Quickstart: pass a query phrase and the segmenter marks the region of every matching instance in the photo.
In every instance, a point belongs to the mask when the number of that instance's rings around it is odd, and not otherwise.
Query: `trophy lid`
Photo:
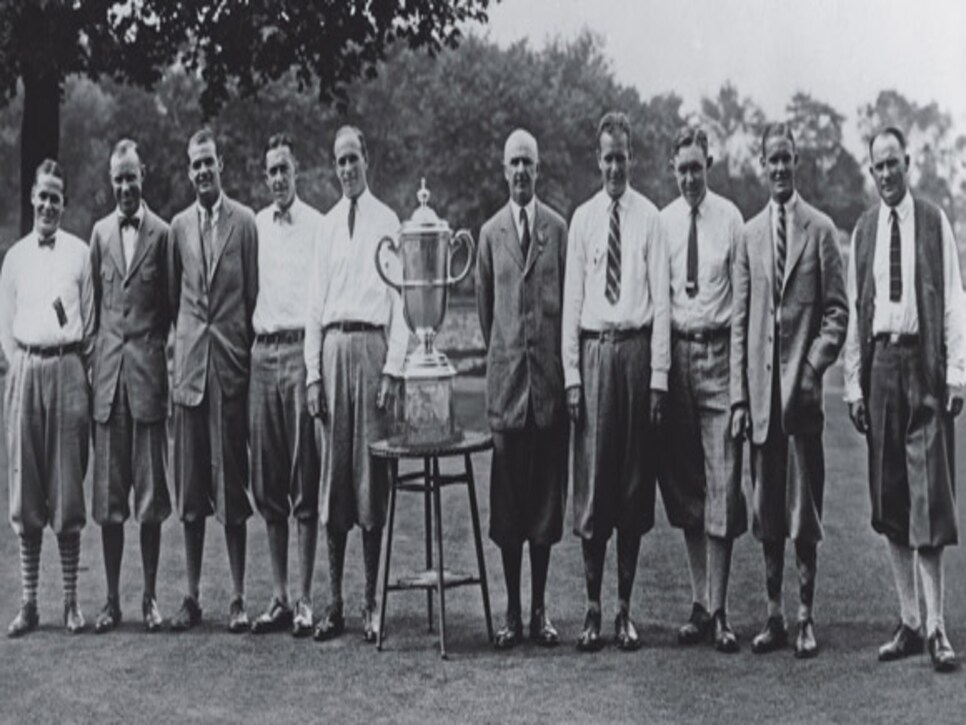
[[[402,223],[402,234],[435,234],[449,232],[450,228],[448,222],[439,218],[435,212],[428,204],[431,195],[425,184],[425,178],[421,178],[421,187],[416,194],[420,205],[414,212],[410,220]]]

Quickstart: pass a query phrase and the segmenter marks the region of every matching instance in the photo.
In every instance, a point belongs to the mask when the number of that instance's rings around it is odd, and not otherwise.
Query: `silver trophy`
[[[456,371],[445,355],[435,348],[435,338],[446,314],[449,287],[462,281],[469,274],[475,255],[475,244],[468,230],[452,232],[447,222],[440,219],[428,204],[430,194],[423,179],[417,195],[419,206],[408,221],[403,222],[397,248],[392,238],[384,236],[377,248],[375,258],[376,269],[385,283],[399,291],[402,297],[405,322],[418,340],[417,346],[407,354],[403,370],[404,392],[402,442],[412,445],[437,445],[458,440],[463,436],[455,424],[452,393]],[[463,269],[456,276],[452,272],[453,257],[464,247],[468,255]],[[391,263],[394,257],[401,268],[401,280],[390,279]],[[387,247],[393,256],[386,255]]]

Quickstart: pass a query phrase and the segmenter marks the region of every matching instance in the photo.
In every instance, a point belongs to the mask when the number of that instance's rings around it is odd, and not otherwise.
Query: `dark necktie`
[[[893,302],[898,302],[902,294],[901,239],[897,213],[894,207],[890,213],[891,230],[890,249],[890,263],[889,267],[890,271],[889,299]]]
[[[290,224],[292,223],[291,210],[290,208],[283,210],[276,208],[273,213],[273,222],[280,224],[280,225],[285,223]]]
[[[55,244],[56,234],[53,234],[48,237],[42,237],[38,235],[38,244],[40,248],[48,248],[53,249]]]
[[[698,256],[697,233],[697,227],[696,223],[698,211],[698,207],[691,207],[690,231],[689,231],[687,253],[687,274],[686,291],[689,297],[693,297],[697,295],[698,289]]]
[[[785,207],[781,203],[778,210],[778,218],[775,254],[775,303],[777,307],[780,302],[783,287],[786,255],[786,218]]]
[[[357,206],[357,199],[353,198],[351,201],[348,217],[348,224],[349,234],[350,240],[353,236],[356,216]]]
[[[120,228],[122,232],[126,229],[129,228],[133,229],[135,232],[139,230],[140,220],[137,216],[132,216],[130,217],[123,217],[120,221]]]
[[[531,241],[531,237],[526,210],[521,207],[520,216],[520,220],[522,228],[521,243],[522,254],[525,261],[528,257],[528,254]]]
[[[616,304],[620,297],[621,275],[621,246],[620,223],[618,204],[616,199],[612,204],[609,222],[608,235],[608,250],[606,276],[606,287],[605,292],[606,298],[612,305]]]
[[[210,281],[213,256],[213,215],[211,210],[203,209],[202,214],[202,248],[206,279]]]

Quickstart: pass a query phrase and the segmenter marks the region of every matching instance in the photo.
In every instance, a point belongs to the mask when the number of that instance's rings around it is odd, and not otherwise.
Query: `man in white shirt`
[[[848,282],[850,316],[845,353],[845,396],[855,428],[866,437],[869,450],[869,476],[873,528],[887,538],[894,577],[900,601],[901,619],[892,639],[879,649],[879,660],[890,661],[923,652],[924,640],[920,619],[916,560],[923,581],[928,649],[937,672],[954,671],[960,663],[945,634],[943,610],[943,548],[959,542],[954,484],[954,418],[962,411],[966,368],[966,297],[963,290],[955,240],[946,214],[938,207],[910,193],[907,182],[909,163],[904,134],[892,126],[877,133],[869,142],[870,167],[881,201],[860,218],[853,233]]]
[[[361,526],[365,569],[365,597],[362,613],[364,641],[376,642],[375,600],[382,530],[388,507],[389,480],[383,467],[371,467],[367,444],[389,435],[396,383],[391,377],[400,377],[409,335],[403,316],[401,296],[381,280],[374,263],[377,245],[386,236],[395,239],[400,227],[397,215],[367,189],[367,152],[363,133],[355,127],[345,126],[336,131],[334,157],[343,197],[326,215],[314,265],[305,334],[305,357],[308,407],[311,414],[321,419],[323,429],[321,503],[321,522],[326,526],[331,600],[313,635],[320,642],[344,633],[342,584],[347,534],[356,525]]]
[[[730,436],[729,362],[733,264],[744,221],[735,205],[707,188],[707,173],[712,163],[705,131],[687,126],[676,135],[670,165],[682,194],[660,212],[669,244],[672,338],[665,434],[658,479],[669,522],[684,532],[692,590],[692,613],[689,621],[679,630],[678,639],[682,645],[711,640],[718,651],[733,653],[739,650],[737,638],[727,622],[726,607],[733,541],[748,528],[745,501],[741,489],[741,447]]]
[[[59,228],[66,199],[65,177],[58,163],[47,158],[37,168],[31,194],[34,216],[34,230],[9,249],[0,272],[0,345],[9,364],[6,380],[5,405],[11,523],[20,540],[22,598],[20,610],[7,629],[8,637],[18,637],[38,627],[37,591],[43,529],[48,524],[57,536],[63,575],[64,621],[68,634],[82,631],[86,624],[77,603],[76,588],[80,551],[80,533],[86,521],[83,486],[89,455],[89,386],[86,369],[94,333],[94,306],[88,246],[81,240]]]
[[[265,153],[266,181],[275,201],[257,214],[259,285],[253,320],[255,342],[252,351],[251,380],[249,388],[249,422],[253,496],[257,507],[266,522],[274,585],[273,598],[267,610],[252,622],[253,634],[290,628],[295,637],[312,634],[312,586],[318,531],[318,502],[320,463],[315,421],[307,409],[303,342],[309,282],[324,216],[299,198],[296,192],[297,165],[290,136],[278,133],[269,139]],[[301,594],[293,610],[289,602],[287,576],[290,514],[297,520]]]
[[[660,424],[670,364],[670,322],[667,248],[657,207],[627,184],[631,153],[631,125],[625,113],[611,112],[602,117],[597,130],[597,157],[604,188],[575,211],[569,231],[562,320],[562,353],[568,412],[573,423],[574,457],[574,532],[581,538],[588,602],[584,628],[577,642],[581,652],[601,649],[601,585],[607,541],[617,529],[618,573],[618,611],[615,621],[616,644],[623,650],[635,650],[642,644],[629,611],[641,537],[653,527],[655,495],[655,430]]]

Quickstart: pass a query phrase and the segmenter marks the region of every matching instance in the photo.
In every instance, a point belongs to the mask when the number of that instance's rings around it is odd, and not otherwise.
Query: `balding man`
[[[944,673],[958,668],[959,661],[945,633],[943,610],[943,549],[958,542],[953,456],[954,442],[953,418],[961,412],[966,374],[966,306],[953,231],[943,210],[909,192],[907,179],[909,164],[905,136],[893,126],[877,133],[869,143],[870,167],[881,201],[860,218],[853,233],[848,282],[850,317],[845,353],[846,397],[854,427],[867,438],[869,453],[869,476],[873,529],[887,537],[895,582],[900,601],[901,619],[892,639],[879,649],[879,660],[891,661],[922,652],[924,644],[920,618],[916,560],[923,581],[928,649],[935,669]]]
[[[555,646],[560,638],[545,609],[545,591],[551,548],[562,536],[567,479],[567,425],[561,357],[561,317],[567,230],[563,217],[535,197],[539,160],[536,138],[520,128],[509,135],[504,148],[504,174],[509,190],[510,201],[481,228],[477,268],[477,305],[487,353],[487,416],[495,439],[490,491],[490,536],[501,549],[508,600],[505,626],[496,634],[495,647],[508,650],[521,641],[523,632],[520,587],[523,542],[529,542],[531,589],[530,639],[543,646]]]

